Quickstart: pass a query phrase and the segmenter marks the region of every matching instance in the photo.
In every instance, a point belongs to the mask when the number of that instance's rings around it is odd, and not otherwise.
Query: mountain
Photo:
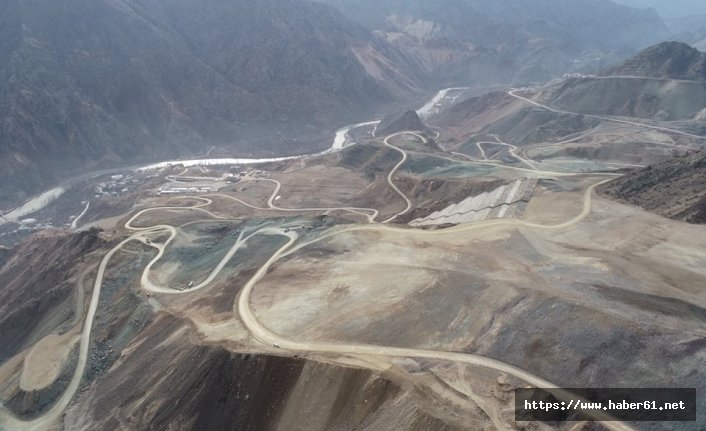
[[[385,37],[392,44],[404,52],[421,67],[450,84],[514,82],[535,82],[573,70],[597,67],[614,62],[648,45],[665,39],[669,34],[667,27],[654,10],[638,10],[603,0],[454,0],[441,2],[432,0],[319,0],[335,6],[352,18]]]
[[[701,136],[706,136],[706,81],[673,79],[668,76],[692,77],[681,72],[696,70],[697,61],[688,54],[698,52],[683,44],[667,43],[648,48],[633,59],[609,69],[602,75],[570,74],[542,85],[472,94],[441,110],[428,124],[441,131],[442,136],[439,140],[445,150],[485,158],[502,150],[507,153],[508,144],[523,148],[519,152],[538,161],[559,157],[579,158],[583,160],[604,161],[613,166],[623,164],[644,166],[664,161],[672,156],[675,149],[683,148],[694,150],[702,148]],[[627,133],[615,128],[616,122],[637,127],[637,133]],[[644,123],[661,131],[652,135],[639,130]],[[628,75],[637,71],[626,69],[625,64],[636,65],[643,76]],[[522,161],[512,153],[505,159]],[[672,46],[678,49],[663,49]]]
[[[706,12],[699,14],[694,14],[677,18],[666,19],[665,21],[670,29],[673,33],[671,39],[689,44],[703,52],[706,51]]]
[[[409,110],[407,112],[389,115],[382,120],[378,126],[377,131],[377,136],[385,136],[404,131],[424,131],[426,128],[416,111]]]
[[[647,78],[623,77],[611,77],[609,78],[574,79],[553,83],[542,88],[536,100],[557,109],[592,115],[608,115],[673,121],[678,120],[702,120],[706,106],[706,85],[701,82],[666,80]]]
[[[654,8],[663,18],[679,18],[697,14],[706,14],[706,4],[701,0],[614,0],[614,2],[638,8]]]
[[[691,15],[684,17],[666,20],[666,23],[675,35],[674,39],[685,42],[686,43],[693,44],[698,42],[706,37],[706,13],[703,14]]]
[[[706,54],[687,44],[679,42],[664,42],[657,45],[647,48],[634,57],[619,65],[611,68],[604,72],[604,76],[617,75],[627,75],[658,78],[706,81]]]
[[[689,120],[701,122],[706,114],[706,55],[684,43],[674,42],[664,42],[643,50],[631,59],[605,70],[598,76],[580,76],[551,83],[541,89],[536,100],[560,110],[596,115],[610,115],[656,119],[669,121],[680,120]],[[696,127],[695,133],[702,133],[701,127]]]
[[[706,182],[706,152],[699,152],[677,158],[633,172],[610,182],[603,187],[601,191],[610,197],[639,206],[667,217],[686,221],[692,223],[706,224],[706,190],[703,186]]]
[[[292,134],[327,128],[331,130],[355,117],[366,118],[380,106],[419,92],[415,70],[390,45],[328,6],[296,0],[171,0],[94,0],[38,1],[5,0],[0,15],[0,151],[0,203],[16,202],[78,170],[207,152],[212,145],[228,149],[239,155],[311,152],[322,136],[292,147]]]

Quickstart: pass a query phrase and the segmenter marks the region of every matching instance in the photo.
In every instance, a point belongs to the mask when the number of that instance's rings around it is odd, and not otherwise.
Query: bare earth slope
[[[601,189],[604,194],[622,201],[637,205],[667,217],[683,220],[692,223],[706,223],[706,173],[706,152],[700,152],[683,157],[679,157],[672,160],[630,173],[607,184]]]
[[[448,425],[419,409],[415,402],[416,395],[378,373],[301,359],[253,354],[236,354],[219,347],[193,345],[190,340],[193,336],[185,323],[168,316],[161,316],[135,344],[136,349],[127,354],[110,374],[96,384],[90,395],[71,409],[67,416],[67,429],[104,429],[165,430],[182,429],[205,430],[298,430],[305,431],[340,429],[383,429],[391,424],[410,431],[435,430],[454,431],[462,428]],[[121,419],[120,411],[130,411],[129,417]],[[168,364],[162,372],[159,364]],[[124,379],[127,374],[136,379]]]
[[[664,42],[646,49],[631,59],[606,71],[604,75],[631,75],[647,77],[706,81],[706,54],[687,44],[679,42]]]

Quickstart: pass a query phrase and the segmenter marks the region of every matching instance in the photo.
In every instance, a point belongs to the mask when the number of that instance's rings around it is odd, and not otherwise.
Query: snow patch
[[[463,91],[469,89],[466,87],[454,87],[441,90],[426,104],[417,110],[417,114],[421,117],[428,117],[435,114],[439,114],[439,108],[443,100],[448,97],[449,92],[456,91]],[[458,95],[452,98],[452,103],[454,103],[458,97]]]
[[[21,206],[4,215],[0,221],[0,225],[9,222],[18,222],[23,217],[38,211],[44,208],[57,199],[65,193],[65,189],[61,187],[56,187],[45,192],[31,199]]]

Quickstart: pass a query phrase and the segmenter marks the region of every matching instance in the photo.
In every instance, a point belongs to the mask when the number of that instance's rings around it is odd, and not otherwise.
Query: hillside
[[[451,84],[514,82],[541,82],[567,71],[598,67],[624,59],[627,55],[653,43],[663,40],[669,35],[669,30],[654,10],[639,10],[601,0],[469,0],[445,2],[426,0],[405,1],[401,0],[319,0],[337,7],[348,16],[380,34],[423,68]]]
[[[666,20],[667,24],[674,34],[673,39],[682,42],[689,44],[703,52],[706,50],[706,13],[701,14],[695,14],[678,18]]]
[[[382,105],[405,98],[418,91],[414,69],[389,45],[328,6],[292,0],[234,1],[80,0],[27,2],[7,0],[0,18],[0,119],[0,203],[6,206],[55,183],[58,178],[82,169],[203,153],[213,145],[240,154],[300,153],[313,150],[323,135],[355,117],[365,117]],[[314,130],[322,135],[295,145],[291,135]],[[378,60],[374,70],[355,56],[360,51]]]
[[[387,117],[383,118],[377,128],[377,134],[380,136],[385,136],[404,131],[422,131],[426,130],[426,126],[424,125],[417,112],[409,110],[403,113],[399,113],[388,115]]]
[[[706,4],[701,0],[682,0],[676,1],[654,0],[616,0],[616,3],[624,4],[632,7],[645,8],[653,8],[659,12],[662,17],[669,18],[679,18],[696,14],[702,14],[706,13]]]
[[[699,152],[683,157],[678,157],[666,162],[648,167],[634,172],[617,179],[602,187],[601,192],[610,197],[639,206],[664,216],[693,223],[706,224],[706,190],[703,186],[706,182],[706,152]]]
[[[558,109],[594,115],[608,115],[656,119],[670,121],[696,119],[706,107],[706,84],[699,82],[660,80],[648,78],[616,77],[608,79],[571,79],[551,84],[543,88],[539,98],[541,102]]]
[[[705,114],[706,104],[706,55],[688,45],[677,42],[665,42],[645,49],[627,61],[607,69],[598,76],[580,76],[553,82],[541,89],[537,101],[551,106],[557,109],[595,115],[608,115],[645,118],[670,121],[681,120],[694,120],[693,129],[696,133],[702,133],[700,126]]]
[[[706,54],[687,44],[679,42],[664,42],[657,45],[647,48],[634,57],[623,63],[605,71],[602,75],[606,76],[617,75],[642,76],[643,77],[686,80],[706,81]]]

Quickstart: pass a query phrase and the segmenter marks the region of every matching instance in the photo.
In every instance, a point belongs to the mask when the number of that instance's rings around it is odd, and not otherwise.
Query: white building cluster
[[[598,76],[596,75],[577,73],[568,73],[563,75],[564,80],[565,79],[590,79],[595,78]]]

